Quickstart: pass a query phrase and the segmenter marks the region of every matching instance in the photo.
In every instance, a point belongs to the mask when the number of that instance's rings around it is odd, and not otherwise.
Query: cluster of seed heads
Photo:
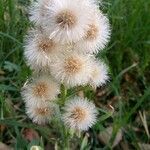
[[[93,89],[99,87],[105,84],[108,80],[108,66],[101,60],[96,58],[95,55],[103,50],[109,41],[110,37],[110,27],[108,19],[99,9],[98,3],[94,0],[38,0],[33,3],[29,10],[30,20],[34,26],[28,33],[25,39],[24,54],[27,64],[33,72],[31,80],[23,86],[21,94],[26,106],[26,113],[33,122],[40,124],[45,124],[50,122],[58,113],[65,125],[69,128],[81,131],[87,130],[96,122],[97,110],[94,104],[86,98],[83,98],[76,96],[70,99],[66,99],[62,109],[59,108],[63,106],[58,105],[58,101],[61,101],[60,86],[62,85],[67,89],[74,87],[90,85]]]

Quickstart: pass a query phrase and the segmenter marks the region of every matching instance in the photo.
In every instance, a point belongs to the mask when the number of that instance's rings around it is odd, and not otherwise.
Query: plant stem
[[[65,86],[63,85],[61,85],[61,95],[62,105],[64,105],[66,100],[67,90]]]
[[[63,130],[63,134],[62,132],[63,136],[61,137],[64,137],[63,142],[64,150],[69,150],[70,149],[69,146],[69,133],[67,129],[66,129],[64,125],[62,126]],[[67,94],[67,90],[65,86],[63,85],[61,85],[61,103],[63,107],[65,104]]]

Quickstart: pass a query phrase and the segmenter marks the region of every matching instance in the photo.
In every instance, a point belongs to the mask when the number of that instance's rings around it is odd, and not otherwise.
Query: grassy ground
[[[99,119],[97,124],[88,132],[80,137],[82,138],[74,138],[70,143],[74,144],[75,149],[111,149],[117,136],[118,141],[115,149],[140,149],[140,143],[147,144],[150,142],[150,138],[148,129],[150,126],[150,50],[150,14],[149,10],[150,6],[150,1],[146,0],[105,0],[103,10],[108,13],[112,26],[112,38],[107,50],[103,55],[110,65],[110,70],[111,82],[105,87],[98,89],[94,93],[89,89],[84,89],[85,94],[90,98],[94,99],[96,105],[102,109]],[[28,21],[27,6],[29,5],[29,1],[25,0],[0,0],[0,141],[15,148],[16,150],[29,149],[30,146],[35,144],[47,147],[51,145],[51,149],[56,148],[64,143],[60,128],[55,122],[49,126],[42,127],[32,124],[30,120],[26,117],[24,110],[24,105],[20,96],[20,89],[27,78],[30,74],[30,70],[26,66],[22,56],[23,48],[23,38],[30,25]],[[106,132],[102,132],[112,126],[111,139]],[[100,133],[105,133],[106,139],[103,141]],[[122,138],[120,138],[116,135],[120,133]],[[36,140],[32,137],[37,137]],[[103,144],[109,141],[107,144]]]

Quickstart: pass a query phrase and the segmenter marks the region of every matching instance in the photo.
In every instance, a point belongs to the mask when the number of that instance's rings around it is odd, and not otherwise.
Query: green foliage
[[[23,84],[31,73],[28,67],[26,67],[23,57],[23,40],[29,26],[27,7],[31,1],[25,0],[0,0],[0,118],[0,126],[3,125],[7,127],[6,132],[0,132],[0,140],[3,142],[7,142],[7,140],[13,139],[12,145],[16,150],[21,149],[28,149],[34,144],[42,147],[46,143],[51,143],[53,146],[62,145],[67,136],[70,142],[78,145],[81,150],[96,149],[103,147],[97,138],[97,134],[105,129],[108,125],[112,125],[113,129],[114,129],[109,143],[105,148],[109,150],[112,145],[117,133],[120,128],[124,128],[124,139],[129,142],[131,147],[138,149],[138,140],[145,144],[149,140],[145,133],[142,137],[141,137],[136,134],[132,127],[137,126],[135,117],[138,116],[138,112],[143,110],[148,111],[150,104],[149,100],[150,94],[150,78],[149,74],[150,64],[150,15],[149,11],[150,5],[150,0],[105,0],[103,4],[103,10],[108,13],[112,27],[112,34],[111,41],[106,50],[103,54],[99,54],[98,57],[104,56],[109,64],[111,80],[108,84],[107,92],[102,97],[98,97],[89,87],[78,89],[84,91],[85,95],[96,102],[98,107],[100,102],[102,106],[106,106],[116,97],[118,102],[114,105],[115,113],[105,108],[99,108],[100,115],[97,123],[89,133],[89,137],[83,134],[80,138],[75,137],[74,141],[71,140],[71,134],[62,132],[64,127],[55,122],[50,126],[42,127],[32,124],[24,115],[24,105],[20,96],[20,90]],[[36,141],[29,142],[22,137],[21,132],[24,128],[32,128],[39,132],[42,137],[43,138]],[[73,90],[67,92],[70,94],[64,96],[74,95],[77,91]],[[62,86],[63,96],[66,91]],[[14,107],[19,103],[19,108]],[[68,144],[66,140],[66,145]]]

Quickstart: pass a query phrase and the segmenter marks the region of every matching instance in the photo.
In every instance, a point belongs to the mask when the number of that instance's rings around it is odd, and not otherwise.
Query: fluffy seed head
[[[62,82],[64,84],[69,87],[73,87],[75,86],[87,84],[88,81],[90,77],[91,67],[90,58],[87,54],[87,56],[83,55],[79,55],[76,53],[66,53],[68,54],[61,55],[51,66],[51,73],[54,78],[58,81]]]
[[[61,52],[62,48],[62,46],[57,44],[51,39],[48,38],[50,37],[47,37],[46,33],[42,32],[44,31],[36,30],[31,30],[29,34],[26,39],[25,46],[24,54],[28,65],[30,66],[32,70],[38,71],[43,70],[41,71],[47,70],[47,69],[50,64],[57,56]]]
[[[107,82],[109,78],[108,73],[108,67],[102,62],[98,60],[93,60],[93,67],[91,71],[91,78],[90,76],[89,84],[94,88],[101,86]]]
[[[91,16],[93,12],[93,10],[89,2],[85,0],[84,1],[74,0],[55,0],[53,4],[54,5],[52,5],[48,7],[48,11],[44,21],[45,25],[44,27],[45,29],[49,34],[51,39],[53,39],[58,43],[64,44],[69,43],[76,42],[80,40],[84,35],[86,27],[87,29],[89,24],[91,20]],[[79,4],[80,2],[80,6]]]
[[[97,53],[100,51],[98,50],[103,50],[109,41],[110,37],[110,27],[109,22],[106,16],[101,13],[102,12],[98,12],[94,14],[96,15],[94,17],[93,15],[93,20],[88,26],[87,30],[86,30],[84,38],[76,43],[74,47],[74,51],[76,51],[82,53],[91,53],[89,54]]]
[[[38,106],[35,105],[31,106],[33,105],[28,105],[27,103],[26,108],[26,112],[30,119],[32,119],[33,122],[39,124],[44,124],[48,123],[55,114],[57,110],[57,108],[56,110],[57,106],[51,103],[47,103],[49,104],[45,104]]]
[[[63,120],[66,126],[67,126],[72,129],[80,130],[81,131],[88,130],[88,128],[92,126],[96,121],[97,110],[96,109],[93,103],[88,101],[86,98],[75,97],[67,102],[66,103],[64,109]]]
[[[54,101],[59,93],[60,93],[60,86],[48,76],[41,76],[41,77],[34,79],[33,80],[31,83],[26,83],[28,84],[24,86],[22,90],[22,94],[21,92],[23,98],[26,103],[26,104],[31,105],[39,106],[43,104],[44,103],[46,103]]]

